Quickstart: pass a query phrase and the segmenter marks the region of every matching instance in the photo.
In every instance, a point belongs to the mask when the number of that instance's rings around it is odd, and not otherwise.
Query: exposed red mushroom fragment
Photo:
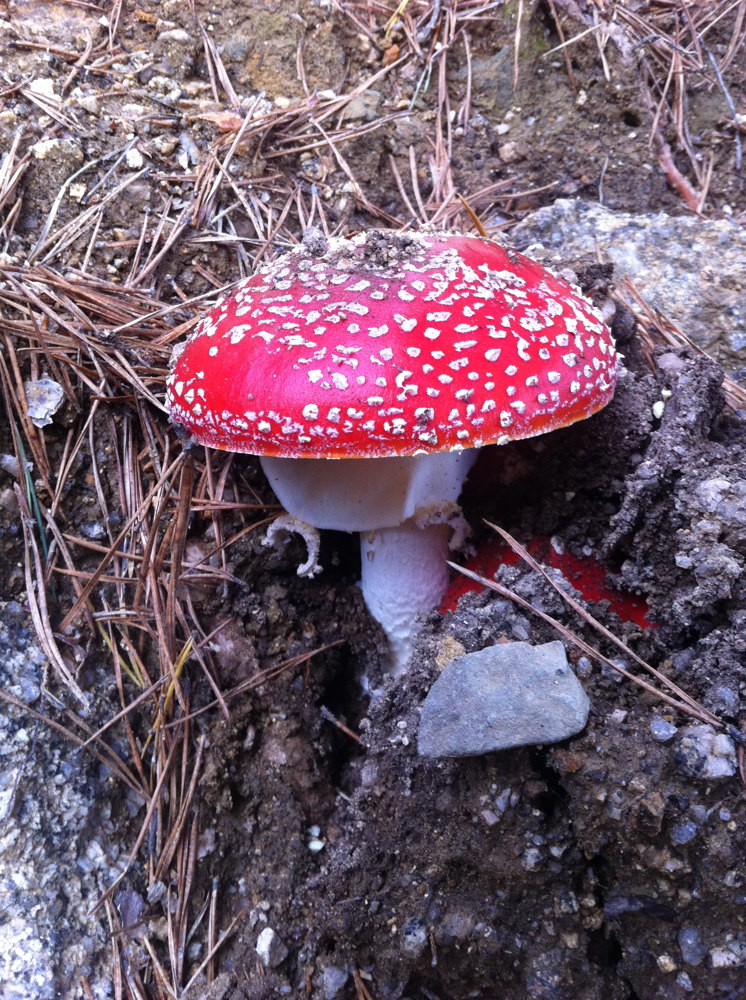
[[[609,584],[604,566],[592,555],[580,557],[565,549],[560,549],[548,538],[537,536],[525,543],[526,550],[538,561],[561,572],[586,601],[595,602],[607,601],[610,609],[623,621],[632,622],[643,628],[652,628],[647,616],[649,608],[644,598],[619,589]],[[472,557],[464,563],[464,568],[492,580],[499,565],[518,565],[521,558],[500,538],[489,536]],[[481,585],[469,577],[457,575],[450,584],[439,605],[439,610],[444,613],[455,610],[460,597],[469,592],[478,592],[483,589]]]
[[[166,401],[173,419],[203,445],[260,455],[272,485],[291,514],[314,526],[377,533],[407,522],[427,527],[456,513],[458,494],[475,452],[463,451],[541,434],[585,418],[605,406],[613,395],[618,361],[612,337],[596,309],[580,292],[536,263],[481,237],[434,233],[370,232],[326,240],[318,233],[244,282],[199,325],[196,332],[174,356]],[[348,463],[350,479],[344,476],[341,459],[367,460]],[[398,608],[405,593],[384,598]],[[366,549],[367,563],[375,560],[376,543]],[[447,544],[447,534],[440,525],[438,548]],[[392,487],[384,500],[382,487],[388,480]]]

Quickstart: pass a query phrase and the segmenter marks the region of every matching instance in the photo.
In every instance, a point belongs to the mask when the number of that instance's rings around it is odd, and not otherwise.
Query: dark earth
[[[246,531],[228,550],[225,577],[180,579],[178,628],[198,620],[214,682],[223,693],[244,683],[247,693],[196,717],[179,749],[187,784],[201,737],[199,781],[188,816],[196,843],[187,915],[196,932],[177,961],[168,946],[167,914],[183,879],[178,858],[155,878],[150,837],[115,890],[117,966],[104,923],[79,969],[61,962],[76,923],[60,916],[55,991],[28,996],[257,1000],[285,996],[330,1000],[658,1000],[746,996],[746,804],[735,758],[746,706],[746,423],[715,362],[688,346],[650,345],[622,304],[613,323],[626,364],[613,402],[593,418],[542,438],[483,451],[462,497],[475,551],[493,537],[485,518],[522,541],[551,537],[571,554],[604,567],[609,586],[647,607],[644,623],[590,593],[577,573],[564,582],[597,621],[723,721],[731,773],[714,778],[698,724],[563,640],[592,703],[586,730],[566,743],[435,762],[417,756],[418,711],[439,670],[453,656],[503,641],[542,643],[563,637],[550,625],[490,590],[467,592],[453,609],[428,615],[406,677],[386,678],[384,639],[361,602],[356,538],[329,532],[322,539],[322,576],[299,580],[300,542],[279,551],[262,546],[263,528]],[[556,196],[582,198],[634,213],[689,211],[661,154],[663,142],[695,192],[711,162],[703,215],[746,218],[732,116],[706,56],[713,53],[737,109],[746,107],[743,5],[410,2],[404,25],[385,31],[394,4],[317,0],[146,1],[105,4],[8,0],[0,5],[0,152],[60,140],[30,159],[11,198],[0,202],[3,269],[43,266],[61,275],[80,270],[122,294],[180,308],[166,326],[189,325],[222,285],[249,271],[268,234],[247,211],[287,210],[274,249],[284,249],[318,212],[339,231],[409,223],[414,213],[469,230],[472,223],[450,188],[462,194],[493,236]],[[97,402],[60,498],[38,481],[40,501],[67,534],[81,537],[106,518],[115,535],[126,518],[119,449],[127,420],[136,426],[144,495],[153,483],[152,451],[173,461],[181,446],[161,409],[131,384],[97,392],[98,377],[83,353],[67,366],[73,395],[43,431],[52,485]],[[115,828],[111,857],[133,851],[145,817],[108,771],[42,724],[14,814],[23,822],[24,794],[58,795],[52,761],[70,755],[69,781],[93,786]],[[136,684],[117,680],[102,636],[83,616],[64,622],[77,597],[69,576],[57,575],[48,595],[50,620],[63,649],[81,649],[76,682],[93,694],[92,733],[139,696]],[[0,611],[21,648],[31,632],[20,511],[2,472]],[[298,118],[237,146],[226,182],[195,210],[200,171],[234,142],[223,115],[238,113],[230,91],[246,100],[264,91],[273,115],[299,106]],[[633,673],[636,664],[567,606],[548,582],[520,563],[488,573]],[[224,498],[273,514],[273,497],[253,456],[226,462],[192,452],[195,483],[219,478]],[[706,42],[702,72],[679,75],[686,127],[657,110],[673,54],[660,38],[674,33],[693,59],[692,17]],[[38,310],[39,286],[27,280],[25,301],[3,299],[5,360],[13,353],[24,378],[38,365],[13,323],[39,315],[37,345],[56,326]],[[155,339],[127,355],[156,401],[162,401],[169,343]],[[325,90],[346,95],[385,67],[386,71],[320,128],[353,133],[330,145],[308,124]],[[80,232],[65,229],[95,201],[58,191],[83,165],[90,196],[129,182]],[[209,552],[216,539],[213,518],[195,505],[187,523],[186,552]],[[186,218],[158,260],[141,253],[142,226]],[[192,712],[214,702],[203,659],[184,667]],[[614,292],[613,277],[590,262],[571,262],[600,305]],[[20,88],[46,78],[64,98],[51,115]],[[228,539],[251,523],[253,514],[228,503],[218,529]],[[207,913],[230,935],[205,970]],[[143,703],[129,714],[134,738],[144,748],[154,719]],[[154,678],[159,672],[159,634],[153,629],[137,647]],[[94,611],[115,604],[113,576],[91,590]],[[66,727],[74,700],[34,707]],[[126,732],[119,723],[106,738],[123,760],[132,760]],[[13,408],[7,397],[0,451],[13,452]],[[76,547],[77,569],[94,573],[99,557]],[[86,45],[117,56],[86,70]],[[268,927],[277,938],[263,962],[255,946]],[[205,37],[218,53],[229,87],[206,56]],[[126,146],[139,154],[126,165],[112,154]],[[65,687],[54,673],[45,681],[59,700]],[[7,709],[15,727],[30,723],[18,707]],[[162,530],[178,518],[176,489]],[[430,47],[439,36],[448,42],[447,58]],[[215,220],[235,205],[229,230]],[[98,893],[113,881],[102,865]],[[367,698],[362,678],[383,693]]]

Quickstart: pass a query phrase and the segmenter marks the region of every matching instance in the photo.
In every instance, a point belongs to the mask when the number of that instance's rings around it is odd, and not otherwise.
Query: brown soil
[[[213,701],[207,670],[223,692],[297,656],[301,660],[228,704],[198,716],[187,736],[186,784],[197,738],[206,738],[198,788],[189,816],[201,846],[190,874],[189,927],[215,888],[217,933],[239,919],[211,968],[189,991],[189,1000],[258,1000],[277,996],[433,1000],[639,1000],[740,996],[746,979],[746,939],[742,925],[746,811],[739,777],[709,780],[675,740],[658,743],[649,730],[654,714],[687,722],[606,668],[592,668],[567,644],[593,705],[585,733],[561,745],[432,764],[416,755],[418,710],[447,650],[473,650],[504,639],[553,640],[556,631],[492,592],[465,595],[453,613],[429,615],[407,677],[394,683],[383,674],[384,641],[359,597],[356,540],[329,532],[323,541],[321,577],[299,581],[297,542],[280,552],[262,547],[262,528],[243,533],[214,577],[180,581],[176,634],[213,635],[187,667],[191,712]],[[340,231],[405,222],[424,205],[442,224],[470,225],[450,187],[462,193],[493,233],[559,195],[584,197],[627,212],[687,211],[661,156],[664,144],[710,215],[746,213],[743,173],[736,171],[736,135],[726,100],[708,68],[683,75],[681,129],[662,113],[657,142],[649,138],[672,54],[662,37],[635,51],[648,22],[659,31],[688,31],[686,17],[630,3],[641,27],[599,5],[410,2],[417,20],[384,35],[392,4],[278,0],[109,4],[113,58],[73,69],[89,38],[106,47],[106,33],[92,4],[0,2],[3,74],[0,149],[37,147],[0,209],[12,235],[2,247],[5,281],[28,265],[63,275],[81,271],[130,303],[137,292],[174,311],[148,342],[95,337],[68,300],[57,302],[82,340],[50,349],[55,360],[67,356],[73,394],[42,437],[50,478],[36,483],[43,506],[97,398],[93,436],[85,434],[54,510],[65,536],[105,541],[127,520],[120,454],[127,427],[136,426],[145,494],[157,477],[169,433],[166,417],[124,378],[102,392],[84,339],[125,359],[161,400],[170,326],[189,323],[202,307],[190,301],[249,269],[271,230],[280,248],[298,235],[312,208]],[[746,685],[746,430],[724,395],[719,367],[686,347],[650,349],[629,334],[629,313],[619,312],[627,372],[605,412],[550,437],[484,451],[463,502],[478,544],[484,517],[519,537],[556,536],[575,554],[594,552],[615,584],[648,600],[650,629],[623,622],[604,603],[587,605],[598,620],[726,722],[740,726]],[[126,996],[167,997],[142,942],[147,939],[178,994],[207,953],[204,917],[177,978],[165,931],[167,900],[153,893],[153,859],[144,846],[121,887],[149,904],[147,917],[121,947]],[[65,649],[80,651],[78,682],[97,694],[93,731],[121,709],[102,637],[80,616],[63,635],[57,630],[76,599],[69,576],[59,576],[50,598],[51,623]],[[59,330],[38,306],[46,278],[39,272],[20,274],[38,333],[23,332],[24,305],[2,300],[23,376],[45,367],[44,337]],[[195,484],[221,482],[222,497],[270,510],[274,500],[253,457],[207,466],[203,453],[193,455]],[[500,569],[498,579],[616,659],[619,651],[569,611],[548,584],[524,567]],[[1,599],[25,603],[24,546],[18,511],[3,484]],[[724,13],[705,37],[738,108],[746,101],[744,46],[730,52],[737,8]],[[229,181],[207,166],[237,138],[231,89],[240,97],[265,92],[272,121],[234,150]],[[185,518],[188,553],[204,553],[249,525],[247,512],[227,506],[218,525],[202,508]],[[323,90],[347,93],[390,63],[389,70],[317,128],[307,125]],[[145,814],[112,795],[124,856],[133,848]],[[256,958],[257,938],[272,927],[288,954],[269,969]],[[136,647],[155,678],[162,635],[153,628]],[[93,610],[117,604],[113,574],[91,591]],[[108,946],[90,960],[91,981],[113,980]],[[46,104],[26,84],[42,77],[71,102]],[[445,63],[430,48],[451,18],[457,27]],[[696,928],[707,952],[696,965],[679,941]],[[65,228],[117,186],[117,195],[75,232]],[[144,745],[154,716],[137,710],[130,715],[135,738]],[[76,547],[76,570],[94,572],[100,557]],[[184,889],[177,855],[158,880]],[[79,983],[59,979],[60,996],[83,996]],[[124,730],[116,728],[110,744],[129,760]],[[559,52],[558,20],[567,40],[594,26],[601,24]],[[179,517],[175,483],[163,528]],[[10,406],[0,451],[12,452]],[[140,692],[124,680],[125,703]],[[64,185],[80,168],[81,189]],[[362,679],[383,693],[371,701]],[[514,45],[521,16],[515,85]]]

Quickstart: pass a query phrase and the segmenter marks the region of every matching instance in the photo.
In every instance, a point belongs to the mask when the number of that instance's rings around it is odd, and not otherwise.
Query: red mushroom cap
[[[481,237],[445,234],[370,232],[298,247],[255,273],[205,318],[175,358],[168,380],[167,403],[174,421],[184,425],[199,442],[220,449],[292,458],[380,457],[462,449],[538,435],[584,418],[604,407],[613,395],[619,363],[611,334],[595,308],[579,291],[531,260]]]

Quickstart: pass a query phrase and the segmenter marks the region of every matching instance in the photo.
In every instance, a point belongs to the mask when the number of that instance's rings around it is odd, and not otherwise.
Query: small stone
[[[670,741],[676,734],[678,730],[676,726],[669,722],[659,715],[655,715],[650,723],[650,731],[652,736],[656,741],[664,743]]]
[[[424,920],[413,917],[406,920],[401,931],[401,948],[405,953],[414,958],[418,957],[425,948],[428,940],[427,929]]]
[[[34,157],[39,160],[44,160],[48,157],[50,153],[56,150],[60,147],[60,140],[56,139],[45,139],[33,144],[28,148]]]
[[[737,768],[735,746],[731,738],[724,734],[715,732],[709,725],[698,725],[685,728],[681,732],[682,739],[676,753],[676,761],[684,773],[691,777],[703,778],[707,779],[733,776]]]
[[[736,940],[730,940],[725,945],[716,947],[710,950],[709,955],[713,969],[722,968],[730,968],[743,965],[746,961],[746,944]]]
[[[592,663],[588,657],[580,656],[576,665],[577,675],[582,678],[587,679],[592,675],[593,671]]]
[[[257,940],[256,951],[264,966],[268,968],[273,968],[279,965],[284,961],[288,954],[288,949],[280,938],[272,928],[266,927],[261,932]]]
[[[180,45],[194,44],[194,38],[184,29],[178,28],[162,31],[158,36],[158,40],[164,42],[171,42]]]
[[[250,47],[250,41],[245,35],[235,35],[228,38],[221,48],[221,53],[223,57],[236,62],[244,61],[248,55]]]
[[[178,145],[178,140],[175,136],[169,135],[158,135],[152,139],[152,145],[161,156],[168,156],[172,154]]]
[[[131,120],[136,120],[147,115],[147,110],[144,104],[129,102],[122,105],[122,114]],[[132,137],[130,133],[130,138]]]
[[[125,153],[125,160],[126,164],[129,169],[138,170],[142,168],[144,164],[144,158],[141,152],[136,147],[132,147]]]
[[[571,890],[563,889],[558,896],[556,904],[556,910],[558,914],[576,914],[579,910],[579,904],[576,896]]]
[[[714,713],[721,715],[736,715],[739,703],[739,697],[737,692],[731,688],[724,685],[715,685],[708,690],[703,700],[704,706]]]
[[[14,490],[7,487],[0,490],[0,507],[10,513],[14,516],[18,514],[19,508],[19,502]],[[0,458],[0,467],[5,471],[3,461],[9,458],[16,464],[15,456],[10,456],[2,455]]]
[[[449,663],[453,660],[466,654],[466,648],[456,639],[450,635],[446,635],[440,642],[435,660],[437,666],[441,670]]]
[[[98,114],[100,111],[100,103],[98,97],[94,94],[81,94],[75,97],[77,106],[89,114],[94,115]]]
[[[342,967],[332,966],[328,966],[323,969],[322,976],[322,984],[324,1000],[334,1000],[339,994],[346,984],[349,977],[349,970]]]
[[[501,161],[507,164],[517,162],[525,157],[525,150],[521,143],[512,140],[498,146],[498,154]]]
[[[466,941],[472,933],[475,922],[474,916],[470,913],[459,910],[453,910],[446,913],[440,922],[439,929],[439,936],[444,942],[455,941]]]
[[[577,733],[586,725],[589,708],[588,696],[570,669],[562,642],[554,641],[539,647],[524,642],[503,643],[457,658],[446,665],[425,699],[419,730],[419,754],[426,757],[455,757],[472,756],[510,747],[557,742]]]
[[[375,118],[382,100],[382,94],[378,91],[368,90],[349,101],[342,111],[342,116],[343,120],[357,120],[362,119],[371,121]]]
[[[24,388],[27,404],[27,413],[35,426],[41,428],[52,423],[52,418],[64,401],[64,390],[60,384],[50,378],[43,378],[37,380],[24,382]]]
[[[535,871],[539,869],[543,862],[543,856],[541,851],[537,847],[532,847],[524,851],[520,860],[521,866],[528,871]]]
[[[19,479],[21,472],[18,460],[15,455],[3,454],[0,457],[0,469],[4,472]],[[32,468],[31,463],[26,463],[26,468]]]
[[[55,91],[55,81],[51,78],[38,78],[30,81],[27,86],[30,91],[40,96],[57,102],[61,101],[60,95]]]
[[[678,942],[683,961],[692,966],[699,966],[707,955],[707,948],[703,941],[700,931],[695,927],[690,926],[680,929],[678,936]]]
[[[314,825],[309,828],[308,833],[309,836],[308,845],[309,850],[313,853],[318,853],[323,850],[325,846],[325,842],[321,837],[321,829],[316,825]]]
[[[512,794],[510,787],[506,787],[495,799],[495,804],[500,814],[504,814],[510,807],[513,803],[511,802]]]
[[[671,834],[671,841],[676,845],[683,845],[691,842],[696,837],[698,828],[695,823],[688,821],[676,824],[672,829]]]

